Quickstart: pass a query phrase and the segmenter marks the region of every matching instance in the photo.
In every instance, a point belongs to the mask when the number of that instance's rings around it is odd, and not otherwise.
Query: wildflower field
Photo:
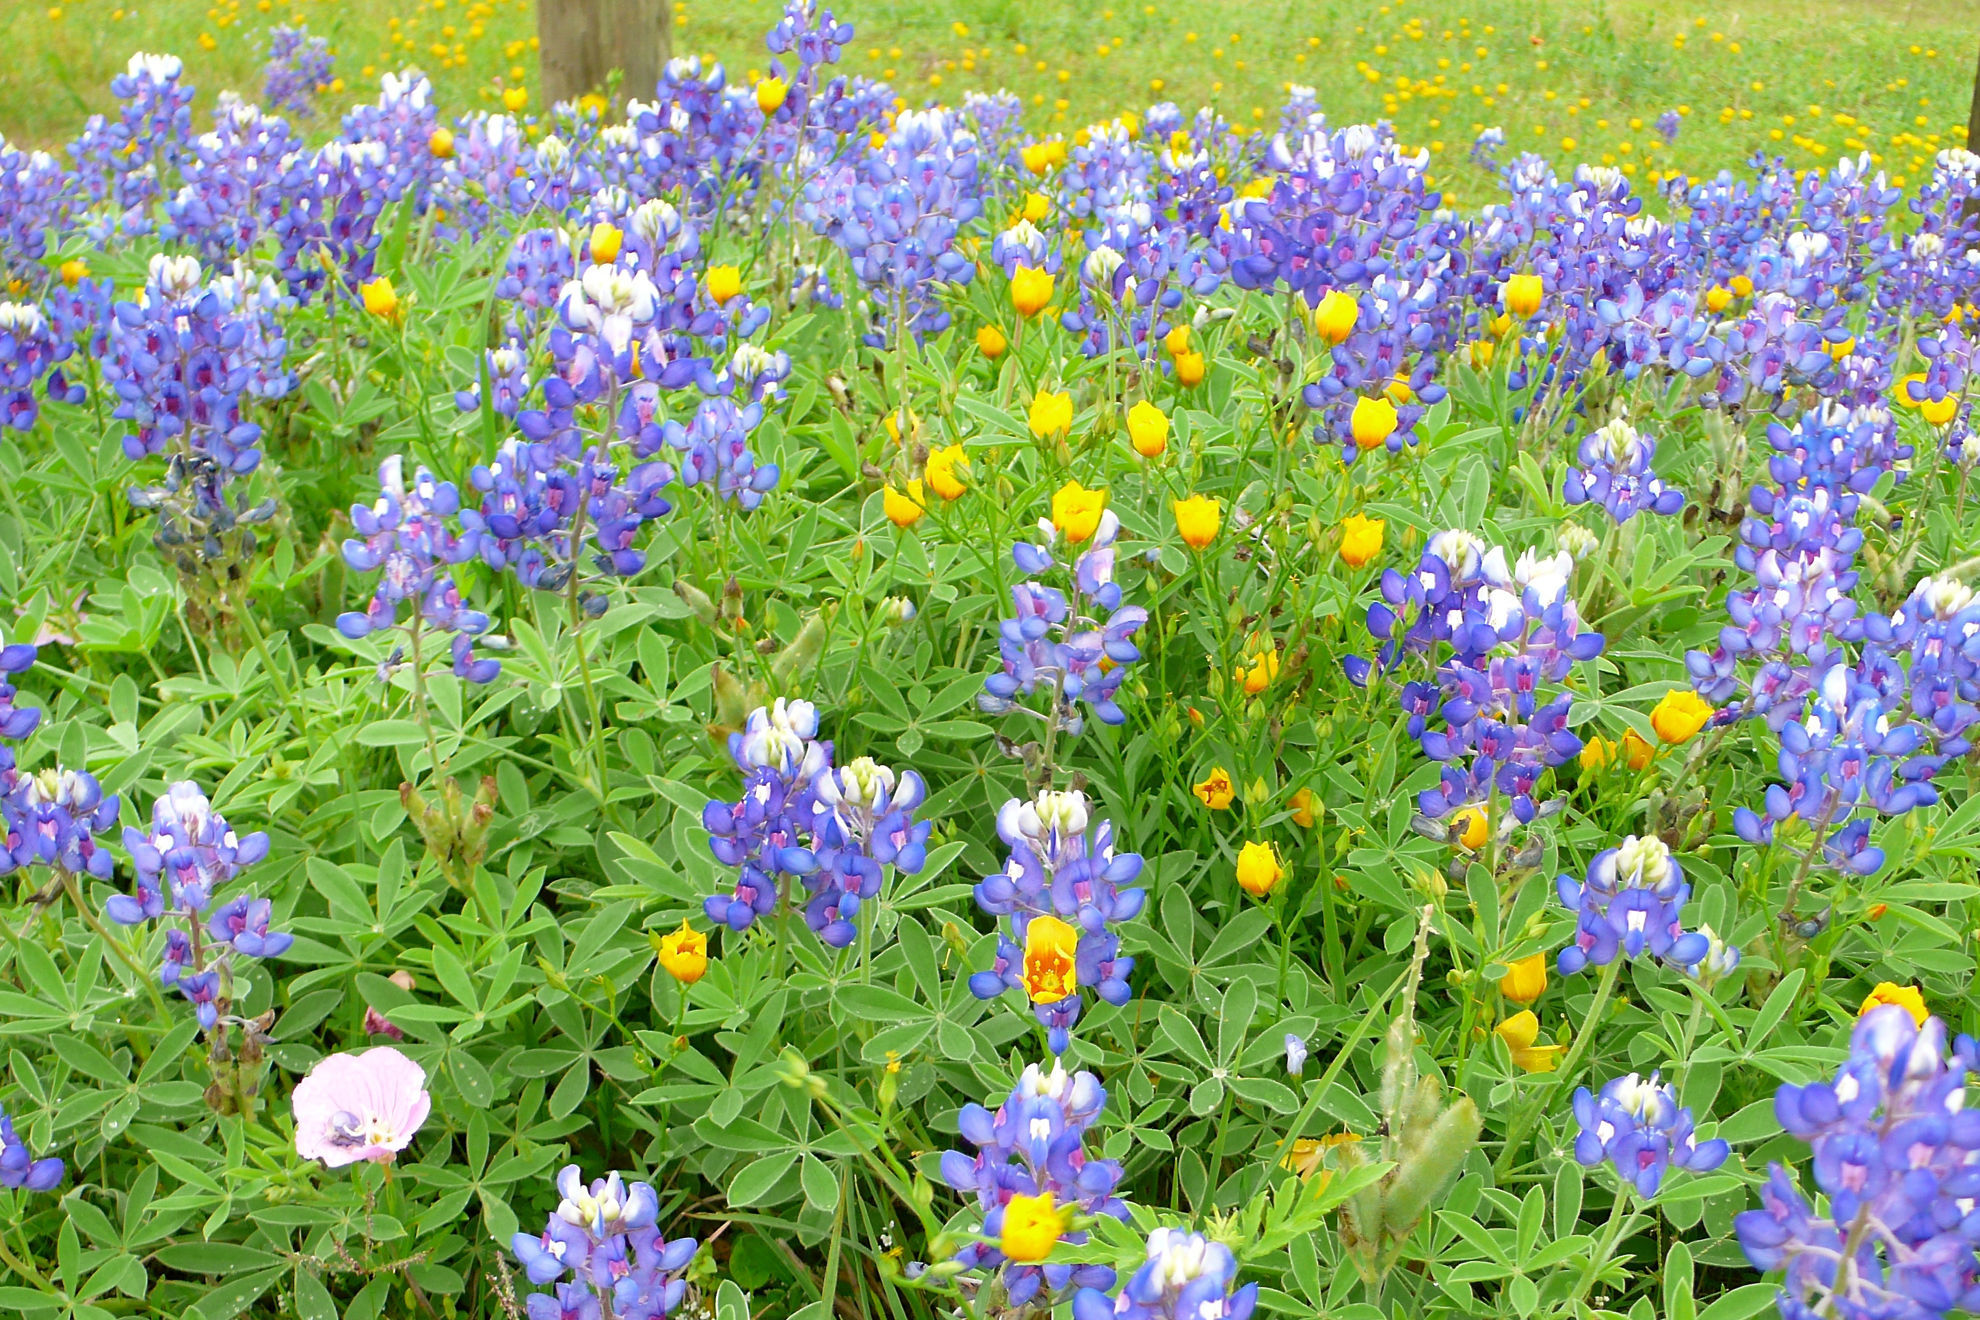
[[[1980,158],[1966,149],[1975,34],[1963,5],[1922,3],[1809,32],[1793,8],[1336,5],[1311,20],[1258,3],[1199,18],[1135,6],[687,6],[661,83],[543,105],[529,8],[510,1],[133,7],[73,0],[0,17],[16,55],[0,77],[0,1216],[0,1313],[30,1317],[1008,1320],[1474,1320],[1925,1320],[1980,1311],[1979,1051],[1980,445]]]

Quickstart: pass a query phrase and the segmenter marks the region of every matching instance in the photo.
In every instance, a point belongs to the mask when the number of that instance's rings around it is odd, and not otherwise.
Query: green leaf
[[[734,1205],[743,1206],[763,1203],[789,1171],[798,1158],[796,1151],[786,1151],[762,1157],[745,1166],[730,1183],[728,1200]]]
[[[426,732],[418,723],[406,720],[378,720],[359,728],[355,740],[361,745],[374,748],[420,746],[426,743]]]

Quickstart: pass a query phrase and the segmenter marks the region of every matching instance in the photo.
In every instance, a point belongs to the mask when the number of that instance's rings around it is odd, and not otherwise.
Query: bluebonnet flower
[[[1257,1305],[1258,1285],[1254,1283],[1235,1288],[1237,1261],[1228,1246],[1182,1229],[1157,1227],[1149,1236],[1145,1261],[1112,1298],[1095,1289],[1084,1289],[1074,1298],[1073,1320],[1249,1320]]]
[[[513,343],[485,351],[483,357],[483,377],[455,394],[457,406],[463,411],[475,411],[480,409],[484,379],[490,391],[490,406],[497,415],[513,420],[532,387],[526,373],[528,362],[526,351],[518,344]]]
[[[49,398],[79,404],[85,396],[81,387],[68,382],[57,365],[72,354],[74,345],[67,337],[58,337],[57,330],[36,304],[0,302],[0,427],[23,431],[32,429],[40,414],[35,388],[41,386]]]
[[[886,864],[893,864],[902,874],[917,874],[925,863],[930,821],[915,822],[913,812],[926,798],[926,786],[914,771],[897,773],[867,757],[859,757],[842,767],[821,769],[811,786],[820,808],[816,815],[815,868],[802,874],[810,897],[805,910],[806,921],[828,947],[844,948],[855,939],[860,904],[878,897]]]
[[[1731,1152],[1725,1139],[1695,1140],[1691,1111],[1678,1105],[1675,1091],[1653,1072],[1647,1080],[1633,1073],[1605,1084],[1598,1095],[1578,1087],[1572,1105],[1579,1129],[1574,1148],[1577,1161],[1587,1168],[1610,1162],[1619,1176],[1646,1199],[1655,1198],[1667,1170],[1672,1166],[1703,1174],[1719,1167]]]
[[[41,708],[17,705],[18,690],[11,679],[32,667],[37,657],[37,648],[29,644],[0,644],[0,740],[23,741],[39,726],[42,715]],[[12,770],[11,754],[4,746],[0,746],[0,774]]]
[[[104,907],[107,917],[127,927],[170,917],[160,972],[161,984],[175,986],[196,1008],[201,1025],[210,1029],[218,1022],[218,1001],[231,983],[234,957],[282,957],[294,943],[292,935],[268,931],[271,902],[238,893],[221,900],[217,891],[239,880],[242,872],[268,855],[270,839],[262,831],[239,837],[218,814],[195,783],[180,780],[155,801],[150,833],[126,826],[122,838],[137,877],[133,894],[113,896]]]
[[[529,1320],[560,1320],[571,1315],[596,1317],[606,1305],[618,1320],[662,1320],[680,1304],[687,1286],[682,1274],[699,1246],[693,1238],[664,1239],[656,1226],[660,1206],[653,1188],[644,1182],[625,1182],[617,1171],[586,1185],[578,1165],[562,1168],[555,1183],[562,1198],[540,1235],[516,1233],[510,1248],[532,1284],[541,1285],[573,1276],[552,1294],[534,1294],[525,1302]]]
[[[1070,568],[1068,591],[1032,580],[1059,569],[1052,553],[1061,531],[1051,520],[1040,520],[1042,543],[1018,542],[1013,549],[1013,560],[1026,579],[1011,587],[1016,616],[1000,622],[1001,671],[987,677],[977,705],[987,713],[998,714],[1021,710],[1075,733],[1084,726],[1077,706],[1083,701],[1104,724],[1121,724],[1126,718],[1115,699],[1129,665],[1141,657],[1132,639],[1149,617],[1144,607],[1121,604],[1121,588],[1114,580],[1119,520],[1111,509],[1103,510]],[[1042,715],[1019,702],[1043,685],[1053,691],[1055,709]]]
[[[1906,658],[1903,676],[1910,712],[1931,740],[1935,755],[1945,758],[1965,756],[1974,744],[1969,732],[1980,719],[1980,603],[1972,589],[1949,577],[1926,577],[1916,585],[1904,603],[1889,617],[1873,614],[1865,617],[1865,664],[1872,667],[1883,656]]]
[[[817,714],[811,702],[778,698],[771,707],[759,707],[749,715],[744,730],[730,735],[729,755],[744,774],[743,793],[735,803],[710,800],[702,815],[711,851],[722,864],[737,868],[738,878],[730,895],[710,895],[703,906],[709,919],[741,932],[775,908],[781,875],[807,876],[819,866],[812,844],[825,808],[814,786],[831,764],[831,743],[818,740]]]
[[[1309,1055],[1308,1046],[1305,1039],[1294,1033],[1286,1033],[1284,1037],[1284,1046],[1287,1072],[1296,1078],[1301,1075]]]
[[[763,413],[760,404],[738,407],[730,398],[716,397],[702,400],[686,427],[669,418],[660,428],[667,443],[681,454],[680,473],[683,486],[709,485],[719,499],[732,500],[746,512],[759,507],[765,494],[775,488],[781,476],[777,464],[757,464],[750,448],[750,434]],[[747,343],[737,349],[737,359],[762,351]],[[790,367],[787,356],[778,353],[784,372]]]
[[[1513,819],[1527,824],[1542,812],[1534,797],[1544,771],[1575,758],[1583,743],[1567,726],[1572,697],[1564,690],[1543,704],[1540,685],[1561,683],[1576,662],[1601,654],[1603,635],[1583,630],[1576,604],[1566,593],[1575,562],[1567,550],[1545,557],[1528,550],[1510,570],[1503,549],[1457,528],[1432,537],[1414,573],[1384,572],[1379,598],[1368,607],[1367,627],[1383,643],[1374,660],[1350,655],[1343,662],[1348,678],[1359,687],[1411,654],[1433,660],[1432,678],[1408,682],[1398,691],[1412,737],[1419,739],[1427,756],[1446,763],[1438,786],[1419,795],[1419,809],[1434,820],[1490,798],[1495,788],[1509,800]],[[1430,727],[1432,713],[1442,717],[1444,729]]]
[[[855,275],[873,301],[875,314],[893,335],[911,334],[917,342],[948,327],[951,318],[941,297],[944,287],[970,283],[976,266],[955,247],[961,230],[981,212],[980,164],[976,141],[960,115],[944,109],[902,112],[884,142],[851,164],[845,178],[816,180],[807,186],[802,215],[847,253]],[[877,346],[890,342],[887,334],[872,333],[866,339]]]
[[[182,82],[183,64],[179,57],[138,52],[131,56],[124,71],[111,79],[111,93],[121,104],[115,120],[93,114],[69,151],[92,197],[110,204],[110,214],[95,236],[106,237],[116,228],[135,235],[149,228],[145,212],[158,195],[162,176],[176,167],[190,135],[190,108],[194,93],[192,87]]]
[[[313,115],[313,98],[330,86],[334,62],[326,39],[309,35],[306,27],[280,25],[271,30],[263,97],[271,108],[305,118]]]
[[[60,874],[108,879],[113,874],[114,860],[96,839],[116,825],[121,805],[118,795],[105,795],[98,781],[86,771],[51,768],[25,775],[16,770],[12,753],[0,747],[0,832],[0,874],[44,865]]]
[[[33,1159],[27,1147],[16,1132],[11,1117],[0,1110],[0,1187],[37,1192],[51,1191],[59,1185],[65,1173],[65,1163],[58,1157]]]
[[[1777,1303],[1783,1320],[1927,1320],[1980,1307],[1980,1266],[1966,1205],[1974,1193],[1975,1152],[1980,1150],[1980,1113],[1963,1105],[1968,1078],[1980,1058],[1980,1045],[1961,1035],[1948,1056],[1945,1023],[1934,1017],[1919,1025],[1904,1005],[1882,1005],[1861,1016],[1852,1032],[1849,1056],[1831,1081],[1780,1087],[1774,1109],[1783,1129],[1813,1147],[1812,1180],[1828,1200],[1822,1214],[1796,1188],[1785,1165],[1774,1163],[1761,1193],[1761,1207],[1735,1216],[1735,1229],[1749,1261],[1757,1271],[1784,1273]]]
[[[451,661],[455,676],[477,683],[491,682],[500,671],[500,660],[473,655],[474,642],[492,626],[487,613],[468,607],[449,569],[475,556],[479,537],[471,530],[464,534],[447,521],[461,511],[458,492],[452,483],[439,482],[422,467],[409,485],[403,477],[404,458],[394,455],[379,463],[380,496],[373,504],[352,506],[352,524],[360,536],[346,540],[341,550],[348,566],[359,573],[384,570],[366,610],[341,613],[336,620],[339,632],[353,640],[391,629],[407,629],[416,648],[423,629],[452,634]],[[413,602],[412,619],[401,620],[401,606]]]
[[[1691,891],[1668,847],[1656,836],[1629,836],[1617,847],[1604,850],[1590,862],[1585,882],[1564,874],[1557,879],[1557,893],[1563,905],[1577,914],[1575,938],[1558,956],[1559,972],[1570,976],[1591,965],[1605,967],[1618,958],[1633,959],[1649,954],[1680,968],[1699,964],[1711,951],[1711,941],[1699,932],[1686,933],[1681,926],[1681,913]]]
[[[1006,866],[974,887],[979,908],[1007,922],[992,969],[972,974],[968,986],[978,998],[989,999],[1015,988],[1026,994],[1055,1054],[1063,1053],[1083,1008],[1082,989],[1091,989],[1109,1004],[1126,1003],[1134,959],[1120,954],[1119,924],[1132,920],[1145,905],[1145,891],[1131,886],[1144,865],[1138,853],[1115,853],[1111,822],[1091,819],[1088,801],[1082,791],[1046,791],[1031,800],[1010,798],[998,812],[998,834],[1010,850]]]
[[[1677,110],[1667,110],[1657,117],[1654,127],[1667,145],[1675,141],[1682,125],[1682,118]]]
[[[1741,954],[1739,948],[1728,944],[1707,924],[1701,924],[1696,933],[1706,939],[1706,951],[1703,957],[1686,968],[1686,974],[1709,990],[1728,978],[1740,966]]]
[[[1480,168],[1495,175],[1500,173],[1502,169],[1496,154],[1505,145],[1505,134],[1502,127],[1491,126],[1481,130],[1475,137],[1468,154],[1470,160]]]
[[[1616,418],[1582,439],[1577,452],[1583,467],[1568,471],[1563,494],[1567,504],[1595,503],[1601,505],[1615,522],[1624,523],[1641,511],[1666,516],[1677,513],[1684,504],[1683,492],[1666,487],[1652,469],[1657,441],[1638,432],[1626,419]]]
[[[1073,1288],[1110,1288],[1116,1279],[1113,1269],[1098,1265],[1026,1264],[1008,1260],[996,1244],[1002,1235],[1004,1210],[1013,1196],[1049,1195],[1060,1210],[1126,1220],[1128,1208],[1115,1192],[1123,1173],[1117,1161],[1091,1158],[1084,1148],[1086,1136],[1104,1109],[1107,1094],[1096,1077],[1086,1070],[1070,1074],[1056,1058],[1048,1071],[1036,1063],[1028,1065],[1009,1095],[994,1113],[972,1102],[957,1117],[962,1136],[978,1149],[974,1155],[950,1150],[941,1157],[941,1177],[956,1191],[975,1195],[983,1216],[981,1231],[988,1240],[968,1244],[954,1259],[965,1269],[994,1274],[991,1309],[1048,1307],[1062,1301]],[[1087,1241],[1085,1230],[1064,1233],[1060,1240],[1076,1245]]]
[[[1868,844],[1870,822],[1864,810],[1896,815],[1937,802],[1939,795],[1926,777],[1938,768],[1937,758],[1912,755],[1925,740],[1919,723],[1889,723],[1884,696],[1853,667],[1837,662],[1819,679],[1805,721],[1784,723],[1780,731],[1779,769],[1785,781],[1767,788],[1764,817],[1742,806],[1734,812],[1734,830],[1748,843],[1772,843],[1777,825],[1795,817],[1809,824],[1815,836],[1811,847],[1819,848],[1831,864],[1864,876],[1882,867],[1883,851]]]

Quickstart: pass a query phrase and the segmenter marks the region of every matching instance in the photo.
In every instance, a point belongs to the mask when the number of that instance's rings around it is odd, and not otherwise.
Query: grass
[[[1615,165],[1644,183],[1671,169],[1698,175],[1741,165],[1758,149],[1806,167],[1865,149],[1897,180],[1914,181],[1938,148],[1963,143],[1980,23],[1970,0],[1753,0],[1670,4],[1639,0],[1569,5],[1551,1],[1235,0],[1211,8],[1106,0],[1098,6],[1054,0],[849,0],[834,7],[860,29],[844,67],[892,82],[907,102],[958,99],[965,90],[1007,88],[1025,98],[1035,128],[1061,132],[1160,99],[1215,106],[1239,125],[1269,125],[1289,81],[1313,85],[1336,123],[1389,117],[1406,142],[1429,147],[1460,194],[1481,189],[1464,156],[1481,127],[1502,125],[1512,149]],[[228,89],[256,98],[268,28],[297,21],[332,40],[344,84],[325,99],[334,107],[367,94],[383,71],[416,63],[432,76],[446,107],[497,107],[502,89],[536,82],[531,0],[291,0],[218,0],[71,0],[51,6],[18,0],[0,20],[11,59],[0,65],[0,135],[41,146],[69,139],[87,113],[109,107],[108,80],[134,49],[179,53],[203,94]],[[768,60],[760,36],[783,6],[766,0],[678,4],[677,51],[713,53],[736,75],[752,76]],[[1667,146],[1651,125],[1671,108],[1684,115],[1678,138]]]

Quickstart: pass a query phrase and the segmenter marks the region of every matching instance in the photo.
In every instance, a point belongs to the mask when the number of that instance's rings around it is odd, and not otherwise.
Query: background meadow
[[[644,105],[543,105],[526,4],[130,5],[88,0],[0,14],[0,672],[0,1303],[29,1317],[1064,1318],[1922,1319],[1980,1310],[1980,1127],[1965,1110],[1980,929],[1974,387],[1980,313],[1980,159],[1964,151],[1976,36],[1965,4],[1803,5],[1040,5],[677,5],[679,63]],[[273,30],[294,23],[320,39],[268,65]]]

